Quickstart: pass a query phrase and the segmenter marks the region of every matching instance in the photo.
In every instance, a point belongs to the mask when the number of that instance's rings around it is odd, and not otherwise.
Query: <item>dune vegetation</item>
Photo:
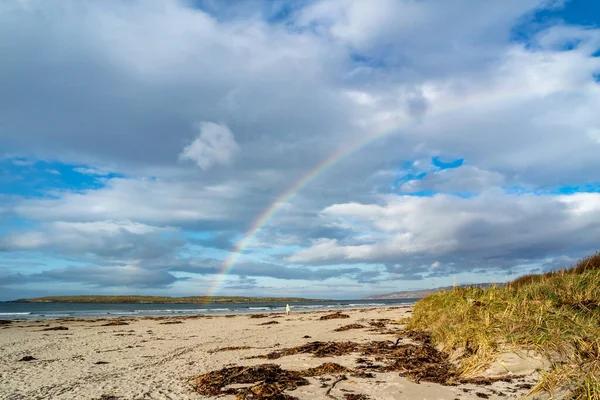
[[[542,372],[540,380],[530,393],[568,394],[567,398],[600,400],[600,252],[582,260],[571,268],[538,275],[523,276],[506,285],[483,289],[475,287],[457,287],[453,290],[435,293],[417,302],[407,328],[430,330],[433,339],[445,352],[456,355],[461,373],[466,376],[481,373],[499,354],[512,351],[535,350],[550,361],[552,367],[547,371]]]

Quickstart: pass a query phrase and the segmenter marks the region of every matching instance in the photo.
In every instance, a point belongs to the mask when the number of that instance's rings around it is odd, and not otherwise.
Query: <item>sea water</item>
[[[0,319],[10,320],[19,319],[86,318],[93,318],[123,316],[174,316],[197,315],[241,314],[280,312],[285,312],[286,302],[244,303],[179,304],[116,303],[112,304],[100,303],[26,303],[0,302]],[[308,302],[289,302],[292,312],[327,310],[338,310],[358,308],[376,308],[393,306],[410,305],[414,304],[418,299],[388,299],[384,300],[352,300]]]

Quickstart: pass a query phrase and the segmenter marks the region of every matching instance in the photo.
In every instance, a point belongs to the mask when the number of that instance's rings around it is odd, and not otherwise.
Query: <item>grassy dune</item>
[[[87,295],[82,295],[78,296],[51,296],[16,300],[15,302],[40,303],[145,303],[178,304],[194,304],[217,303],[253,303],[276,302],[296,302],[327,301],[323,300],[298,298],[288,298],[266,297],[262,298],[237,296],[216,296],[212,297],[208,296],[174,297],[162,296],[109,296]]]
[[[485,289],[470,287],[432,294],[417,303],[408,325],[409,328],[430,330],[435,341],[449,353],[459,354],[460,371],[466,375],[481,372],[498,354],[517,349],[532,349],[544,354],[553,364],[551,370],[544,374],[532,393],[549,392],[569,392],[572,399],[589,399],[600,400],[600,253],[583,260],[570,269],[539,275],[530,275],[520,278],[505,286]]]

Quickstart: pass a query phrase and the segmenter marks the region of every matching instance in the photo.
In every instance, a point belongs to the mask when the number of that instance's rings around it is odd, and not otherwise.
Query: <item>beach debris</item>
[[[342,381],[347,380],[347,378],[345,375],[341,375],[334,381],[327,391],[326,394],[327,397],[337,400],[335,397],[330,394],[333,389],[338,383]]]
[[[372,398],[368,396],[363,394],[347,394],[349,393],[342,395],[344,396],[344,400],[369,400]]]
[[[179,320],[174,320],[172,321],[167,321],[159,323],[160,324],[182,324],[183,322]]]
[[[253,347],[247,346],[227,346],[229,347],[224,347],[215,349],[213,350],[209,350],[208,353],[212,353],[229,351],[243,350],[250,349]]]
[[[19,361],[25,361],[25,362],[37,360],[35,357],[28,355],[26,356],[25,356],[18,360]]]
[[[393,352],[386,354],[386,359],[393,362],[382,368],[383,371],[390,372],[398,372],[403,376],[417,383],[424,381],[443,384],[448,384],[457,378],[457,373],[454,367],[448,360],[446,355],[440,352],[433,346],[429,344],[413,345],[415,344],[403,344],[394,348]]]
[[[118,400],[122,398],[114,395],[103,394],[98,398],[94,400]]]
[[[394,341],[373,341],[365,343],[358,343],[349,341],[339,342],[311,342],[300,346],[274,351],[265,355],[255,356],[250,358],[258,358],[275,359],[296,354],[311,354],[315,357],[328,357],[339,356],[354,353],[361,353],[361,357],[357,359],[358,368],[353,372],[357,373],[364,372],[397,372],[401,375],[417,383],[423,381],[451,385],[457,383],[473,383],[486,382],[485,378],[468,378],[460,378],[458,372],[445,353],[440,352],[432,343],[428,333],[415,331],[406,331],[407,335],[416,343],[401,343],[401,337]],[[513,378],[507,376],[499,378],[490,378],[490,383],[495,379],[503,381]],[[380,363],[375,365],[371,358]]]
[[[336,332],[340,332],[355,329],[360,329],[365,328],[365,326],[360,324],[354,323],[356,324],[351,324],[342,326],[334,330]]]
[[[265,322],[258,325],[264,326],[262,325],[270,325],[279,324],[279,322],[277,321],[268,321],[270,322]]]
[[[266,314],[252,314],[248,317],[253,319],[260,318],[266,318],[269,316]]]
[[[357,371],[350,374],[354,377],[358,378],[362,378],[371,379],[376,377],[374,373],[362,371]]]
[[[109,364],[109,362],[103,361],[98,361],[93,364],[98,365],[102,365]]]
[[[385,322],[381,321],[371,321],[370,320],[369,325],[376,328],[385,328]]]
[[[301,375],[307,377],[313,377],[325,375],[331,375],[341,373],[345,373],[352,372],[352,370],[339,364],[330,362],[328,363],[324,363],[317,367],[307,369],[300,372]]]
[[[214,371],[204,374],[192,379],[192,385],[194,390],[200,394],[205,396],[230,395],[235,395],[238,400],[253,399],[295,399],[295,397],[284,395],[283,392],[287,390],[293,390],[300,386],[304,386],[309,384],[308,380],[301,376],[299,372],[283,370],[279,365],[273,364],[261,364],[261,365],[245,367],[241,366],[226,367],[220,370]],[[236,388],[228,388],[226,387],[235,384],[252,384],[248,387]]]
[[[265,355],[250,357],[253,358],[260,358],[275,359],[290,355],[307,353],[319,358],[326,357],[343,355],[357,351],[361,345],[353,342],[324,342],[316,341],[292,348],[284,349],[272,352]]]
[[[70,329],[67,327],[61,326],[57,326],[55,327],[51,327],[42,329],[41,331],[61,331]]]
[[[114,319],[100,326],[118,326],[129,325],[128,323],[122,320],[116,319]]]
[[[334,313],[326,315],[320,317],[319,320],[339,319],[344,319],[349,318],[351,317],[347,314],[344,314],[339,311]]]
[[[308,339],[312,337],[308,335],[306,335],[302,337],[305,339]]]
[[[304,377],[319,377],[323,375],[331,375],[353,371],[337,363],[324,363],[317,367],[299,371],[291,371],[282,369],[278,364],[265,364],[247,367],[239,366],[233,366],[227,367],[201,375],[191,380],[194,390],[204,396],[235,395],[237,400],[292,400],[297,398],[283,392],[292,391],[298,387],[308,385],[309,381]],[[343,374],[333,384],[328,390],[328,394],[339,381],[347,379]],[[227,386],[248,384],[248,386],[231,388]]]

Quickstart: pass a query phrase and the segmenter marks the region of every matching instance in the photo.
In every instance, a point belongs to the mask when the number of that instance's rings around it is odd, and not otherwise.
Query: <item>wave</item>
[[[271,307],[248,307],[249,310],[271,310]]]
[[[3,316],[20,315],[30,315],[33,313],[29,312],[0,312],[0,315]]]

